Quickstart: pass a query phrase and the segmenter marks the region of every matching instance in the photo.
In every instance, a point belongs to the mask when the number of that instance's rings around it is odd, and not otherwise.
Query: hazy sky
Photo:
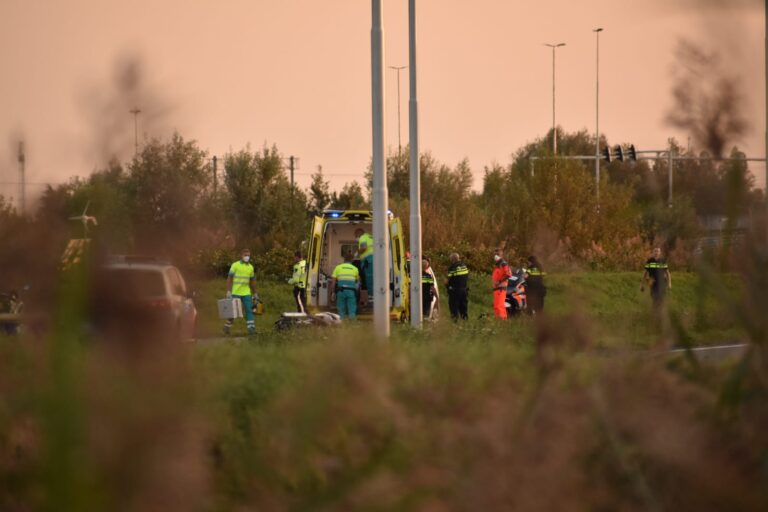
[[[0,183],[17,182],[14,141],[22,136],[27,140],[30,193],[41,190],[37,184],[89,173],[103,163],[104,154],[114,150],[127,159],[133,152],[133,119],[128,109],[139,106],[139,136],[165,136],[175,129],[215,155],[266,142],[300,158],[299,184],[307,186],[310,175],[320,164],[335,187],[362,176],[371,152],[370,63],[370,0],[131,0],[0,0]],[[567,42],[557,53],[557,119],[564,130],[595,129],[595,39],[592,29],[601,25],[601,129],[611,143],[632,142],[640,149],[661,149],[671,135],[685,143],[688,135],[672,129],[663,122],[670,106],[674,49],[681,36],[716,50],[742,75],[752,130],[739,144],[752,156],[764,155],[765,103],[762,2],[731,0],[727,10],[705,8],[709,0],[419,0],[419,83],[422,148],[450,165],[468,157],[479,186],[485,164],[509,162],[511,153],[528,141],[546,133],[551,124],[551,54],[544,42]],[[407,0],[385,0],[386,64],[407,65]],[[396,72],[387,71],[387,145],[397,147]],[[133,59],[139,63],[136,87],[117,87],[116,70]],[[407,74],[402,74],[402,143],[407,143]],[[16,196],[16,185],[3,184],[0,193]],[[763,167],[754,167],[762,187]]]

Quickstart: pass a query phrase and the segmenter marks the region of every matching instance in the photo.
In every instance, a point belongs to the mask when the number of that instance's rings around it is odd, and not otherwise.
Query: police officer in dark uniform
[[[643,275],[641,281],[641,292],[644,291],[645,284],[649,283],[652,300],[655,308],[659,308],[663,304],[667,289],[672,289],[671,275],[669,271],[668,265],[662,257],[661,249],[657,247],[653,249],[652,256],[646,262]]]
[[[451,317],[454,321],[460,317],[465,320],[468,318],[468,279],[469,271],[465,264],[461,262],[458,253],[452,253],[449,257],[451,263],[447,272],[448,279],[446,285],[448,292],[449,302],[449,306]]]
[[[544,284],[544,277],[546,274],[542,266],[535,255],[528,256],[527,267],[526,287],[527,305],[529,313],[533,315],[543,312],[544,308],[544,299],[546,295],[546,287]]]
[[[431,319],[433,304],[433,302],[436,296],[436,283],[434,273],[430,267],[430,261],[425,257],[422,261],[422,312],[425,320]]]

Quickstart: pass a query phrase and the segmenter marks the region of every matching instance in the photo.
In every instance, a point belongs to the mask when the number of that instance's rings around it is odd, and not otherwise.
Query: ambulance
[[[344,254],[348,252],[355,255],[358,251],[358,241],[355,237],[355,231],[359,228],[372,235],[372,212],[364,210],[324,210],[321,216],[314,217],[307,249],[307,270],[306,283],[308,312],[313,314],[336,310],[335,304],[331,300],[332,291],[329,286],[332,273],[335,267],[344,261]],[[390,246],[386,255],[390,263],[390,316],[392,320],[406,321],[409,313],[408,298],[409,286],[404,236],[401,221],[389,211],[387,224],[389,229]],[[372,302],[358,308],[358,316],[367,317],[372,316]]]

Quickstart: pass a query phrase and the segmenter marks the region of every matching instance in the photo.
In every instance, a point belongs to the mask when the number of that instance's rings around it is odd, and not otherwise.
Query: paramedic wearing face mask
[[[227,280],[227,290],[226,294],[227,298],[238,298],[241,300],[246,321],[247,330],[249,335],[255,334],[255,323],[253,311],[253,301],[252,297],[256,295],[255,278],[255,273],[254,268],[250,260],[250,250],[244,248],[241,253],[241,259],[231,265]],[[227,319],[223,329],[225,334],[229,334],[234,319]]]

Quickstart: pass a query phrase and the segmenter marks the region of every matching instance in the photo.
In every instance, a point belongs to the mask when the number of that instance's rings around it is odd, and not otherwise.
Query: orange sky
[[[106,0],[1,0],[0,15],[0,183],[18,181],[12,141],[21,133],[27,141],[30,193],[41,190],[38,184],[87,173],[101,165],[104,144],[130,157],[133,144],[133,120],[128,111],[135,103],[146,112],[139,117],[141,136],[164,136],[175,128],[214,155],[266,142],[300,158],[299,185],[307,186],[310,174],[321,164],[335,187],[362,176],[371,152],[369,0],[134,0],[130,2]],[[669,107],[673,53],[680,36],[715,47],[743,74],[752,131],[739,145],[752,156],[764,156],[765,108],[762,2],[732,0],[728,11],[701,10],[704,1],[662,0],[420,0],[419,69],[421,147],[451,165],[467,156],[480,186],[484,164],[509,162],[509,155],[527,141],[544,134],[551,125],[551,53],[541,43],[566,41],[567,47],[558,50],[557,122],[567,130],[594,129],[595,40],[592,28],[601,27],[601,129],[612,143],[633,142],[640,149],[662,149],[668,137],[675,136],[685,144],[687,136],[664,125],[665,114]],[[407,65],[407,0],[385,0],[387,65]],[[131,99],[116,94],[113,77],[117,61],[137,55],[144,71],[142,85]],[[387,73],[387,145],[397,147],[395,71]],[[407,74],[402,77],[403,142],[407,142]],[[1,194],[16,196],[16,186],[0,185]],[[763,167],[753,166],[762,187]]]

